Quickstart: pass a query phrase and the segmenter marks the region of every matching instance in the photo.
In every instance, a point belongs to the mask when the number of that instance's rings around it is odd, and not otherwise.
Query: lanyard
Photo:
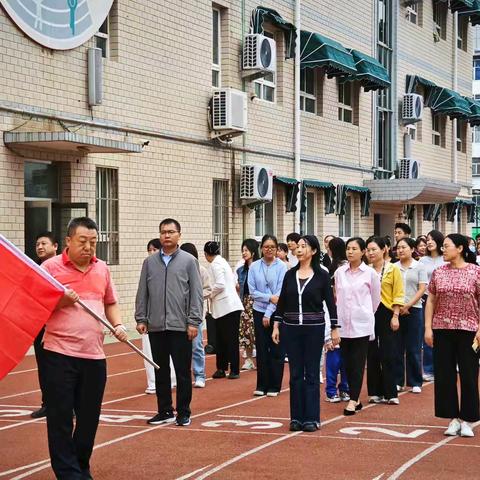
[[[296,273],[297,290],[298,294],[299,312],[299,325],[303,324],[303,315],[302,296],[306,286],[310,282],[314,275],[314,274],[307,278],[303,286],[300,285],[299,274],[298,269]]]

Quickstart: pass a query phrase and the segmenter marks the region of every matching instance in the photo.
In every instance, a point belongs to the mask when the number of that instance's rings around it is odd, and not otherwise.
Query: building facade
[[[110,264],[119,291],[124,315],[131,319],[138,276],[148,240],[158,235],[159,220],[172,216],[182,223],[182,240],[195,243],[201,252],[205,240],[220,240],[224,254],[233,264],[239,258],[242,239],[274,232],[281,240],[296,227],[295,212],[286,213],[295,184],[302,186],[302,231],[318,235],[367,236],[373,233],[392,234],[394,221],[408,220],[417,235],[436,227],[445,232],[466,231],[471,194],[471,153],[469,115],[431,103],[444,90],[471,97],[471,67],[474,38],[469,15],[458,11],[458,2],[431,1],[354,0],[350,2],[303,0],[300,9],[301,32],[295,30],[295,0],[263,1],[261,6],[252,0],[219,0],[215,2],[123,0],[81,3],[82,9],[94,4],[111,6],[108,16],[93,34],[73,49],[59,48],[32,37],[32,31],[47,33],[55,30],[45,10],[54,0],[43,2],[27,29],[10,10],[14,0],[0,0],[1,63],[0,124],[0,232],[33,255],[33,239],[40,230],[53,229],[61,238],[70,217],[86,214],[96,219],[100,228],[98,254]],[[247,121],[245,132],[232,138],[211,138],[212,94],[225,86],[240,92],[246,97]],[[246,34],[259,33],[276,41],[275,73],[242,73],[242,49]],[[265,166],[274,176],[272,201],[247,204],[240,199],[241,165]],[[405,92],[421,95],[425,104],[420,121],[406,124],[401,117]],[[300,74],[300,128],[295,127],[295,62],[291,48],[294,35],[303,40]],[[362,61],[378,60],[389,80],[383,83],[370,71],[371,84],[360,73]],[[419,174],[397,178],[400,159],[419,162]],[[84,19],[77,10],[72,18]],[[346,67],[351,60],[358,68]]]

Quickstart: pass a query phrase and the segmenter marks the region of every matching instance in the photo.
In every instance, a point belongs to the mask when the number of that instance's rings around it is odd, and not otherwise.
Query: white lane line
[[[383,477],[384,473],[383,473],[378,476],[372,479],[373,480],[379,480]]]
[[[35,389],[37,390],[26,391],[28,392],[23,392],[15,394],[8,395],[0,397],[0,400],[2,400],[16,397],[30,394],[40,392],[40,389]]]
[[[98,445],[94,446],[94,450],[136,437],[145,433],[151,432],[160,428],[164,428],[169,424],[164,424],[162,425],[154,426],[123,436],[116,438]],[[45,459],[45,460],[18,468],[14,470],[16,472],[27,469],[35,465],[41,465],[38,467],[30,470],[18,476],[12,478],[9,480],[20,480],[49,467],[50,463],[50,459]],[[192,419],[212,414],[220,411],[261,400],[263,400],[268,397],[255,397],[247,400],[224,406],[197,414],[192,416]],[[14,473],[11,471],[6,472],[0,472],[0,477],[8,475],[10,473]],[[289,388],[282,390],[282,392],[288,391]],[[298,434],[303,432],[294,432]],[[134,397],[141,396],[138,395]]]
[[[7,426],[1,427],[0,426],[0,431],[1,431],[22,426],[28,424],[35,423],[42,419],[40,418],[36,418],[38,419],[34,419],[25,421],[19,423],[15,423]]]
[[[433,425],[425,425],[403,424],[384,423],[372,422],[357,422],[352,421],[346,423],[352,424],[365,425],[386,426],[390,426],[407,427],[405,428],[411,427],[428,428],[445,429],[445,426]]]
[[[207,468],[208,468],[213,464],[210,464],[195,471],[178,478],[175,480],[186,480],[192,477],[196,474],[201,472]]]
[[[259,419],[274,420],[281,420],[290,421],[290,418],[280,417],[257,416],[251,416],[233,415],[229,415],[219,414],[218,417],[237,418]]]
[[[33,368],[31,369],[22,370],[18,371],[11,372],[6,376],[10,376],[19,374],[26,373],[34,371],[37,371],[37,368]]]
[[[423,458],[427,456],[439,448],[452,441],[458,438],[457,436],[453,436],[444,439],[438,442],[412,458],[397,469],[393,474],[389,476],[387,480],[396,480],[412,466]],[[480,425],[480,421],[473,424],[472,429]]]
[[[49,460],[44,460],[20,467],[19,467],[6,471],[0,473],[0,477],[6,476],[15,473],[19,472],[26,469],[27,468],[35,467],[41,465],[48,464],[47,467],[49,464],[50,460],[48,459]]]
[[[144,368],[140,368],[140,369],[131,370],[123,372],[121,372],[109,375],[108,376],[107,378],[110,378],[124,375],[134,373],[135,373],[146,370]]]

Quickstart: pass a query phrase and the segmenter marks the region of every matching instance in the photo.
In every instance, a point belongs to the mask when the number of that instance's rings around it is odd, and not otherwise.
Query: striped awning
[[[385,67],[376,59],[357,50],[351,49],[348,51],[352,54],[357,72],[347,79],[351,80],[358,80],[366,91],[385,89],[391,85],[390,77]]]

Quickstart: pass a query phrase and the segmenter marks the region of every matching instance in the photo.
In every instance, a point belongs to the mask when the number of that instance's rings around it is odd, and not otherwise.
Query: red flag
[[[4,237],[0,234],[0,380],[22,360],[38,333],[48,320],[64,292],[64,287],[56,281],[46,272]]]

